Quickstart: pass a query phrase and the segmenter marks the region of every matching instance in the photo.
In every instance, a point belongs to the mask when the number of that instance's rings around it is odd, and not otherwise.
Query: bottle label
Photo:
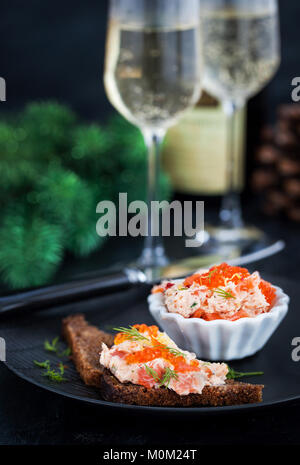
[[[215,195],[223,194],[227,189],[227,155],[226,150],[227,146],[228,126],[222,107],[219,105],[204,107],[199,106],[187,112],[176,126],[172,127],[168,132],[163,152],[163,163],[165,170],[169,173],[175,190],[179,192],[194,194]],[[244,162],[246,109],[240,109],[236,118],[235,145],[236,143],[234,168],[235,184],[237,191],[242,190],[244,183]]]

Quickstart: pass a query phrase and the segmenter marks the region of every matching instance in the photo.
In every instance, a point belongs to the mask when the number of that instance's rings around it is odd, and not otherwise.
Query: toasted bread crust
[[[215,386],[205,386],[201,394],[192,394],[181,396],[171,390],[163,388],[153,389],[148,389],[144,387],[130,383],[120,383],[109,371],[105,369],[102,377],[100,386],[102,395],[105,400],[113,402],[149,406],[185,407],[208,406],[218,406],[235,405],[261,402],[263,385],[256,385],[228,380],[225,385]]]
[[[103,342],[110,347],[113,343],[113,337],[112,335],[100,330],[94,326],[89,325],[85,319],[84,315],[76,314],[77,315],[72,315],[64,319],[62,325],[62,333],[69,345],[72,351],[72,358],[78,372],[85,383],[85,384],[99,387],[101,378],[103,373],[103,367],[100,366],[99,360],[102,343]]]

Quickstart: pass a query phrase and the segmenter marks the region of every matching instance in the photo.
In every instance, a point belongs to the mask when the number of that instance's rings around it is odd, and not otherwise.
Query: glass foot
[[[136,263],[136,266],[140,269],[146,269],[150,268],[163,267],[169,264],[169,260],[166,255],[164,249],[161,245],[156,247],[152,249],[148,248],[145,248]]]

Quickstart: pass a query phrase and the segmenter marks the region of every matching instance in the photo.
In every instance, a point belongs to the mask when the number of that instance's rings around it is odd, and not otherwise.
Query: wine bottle
[[[178,123],[169,129],[163,151],[163,166],[170,176],[175,191],[180,193],[187,194],[215,196],[223,194],[226,190],[226,163],[226,147],[228,127],[221,103],[204,91],[201,99],[195,107],[184,114]],[[246,109],[242,108],[238,113],[237,118],[235,161],[235,187],[240,192],[244,186],[245,140]]]

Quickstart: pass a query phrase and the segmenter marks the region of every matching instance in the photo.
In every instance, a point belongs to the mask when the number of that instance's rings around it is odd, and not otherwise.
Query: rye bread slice
[[[201,394],[192,394],[181,396],[171,390],[164,388],[150,389],[130,383],[120,383],[106,368],[100,381],[100,387],[102,395],[105,401],[148,406],[185,407],[208,406],[218,406],[235,405],[261,402],[263,385],[257,385],[228,380],[225,385],[215,386],[205,386]]]
[[[72,358],[78,372],[85,383],[85,384],[99,387],[104,368],[100,365],[99,361],[102,344],[103,341],[107,346],[111,347],[113,344],[114,336],[110,334],[100,330],[94,326],[89,325],[82,314],[77,314],[69,316],[63,320],[62,327],[62,333],[69,345],[72,351]]]

